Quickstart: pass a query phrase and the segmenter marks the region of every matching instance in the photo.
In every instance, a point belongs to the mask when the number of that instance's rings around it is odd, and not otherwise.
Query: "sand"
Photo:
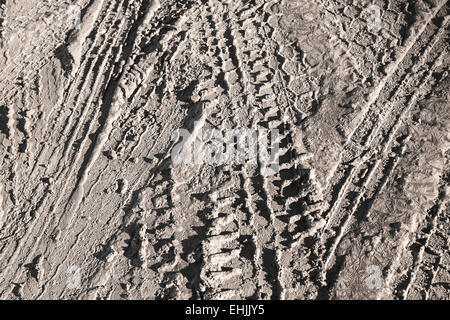
[[[52,1],[2,0],[0,10],[0,299],[450,299],[450,142],[448,1],[362,0],[185,0],[108,0]],[[224,150],[237,152],[242,137],[242,158],[227,157],[209,145],[222,146],[232,132],[238,132]],[[181,132],[187,133],[184,143],[180,143]]]

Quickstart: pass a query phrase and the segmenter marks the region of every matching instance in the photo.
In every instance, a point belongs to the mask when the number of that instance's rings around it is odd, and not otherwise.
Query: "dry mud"
[[[134,0],[106,0],[54,1],[0,0],[0,299],[450,299],[449,213],[450,147],[448,5],[446,0],[319,0]],[[279,171],[264,175],[264,164],[251,162],[214,165],[202,163],[175,164],[170,155],[176,143],[171,134],[181,127],[192,133],[200,128],[233,129],[279,129]],[[81,8],[79,23],[67,16],[74,4]],[[379,6],[380,19],[374,18],[370,5]]]

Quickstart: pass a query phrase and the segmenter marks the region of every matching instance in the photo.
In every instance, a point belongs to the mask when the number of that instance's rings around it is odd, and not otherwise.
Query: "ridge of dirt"
[[[449,21],[447,0],[410,1],[392,0],[186,0],[113,0],[47,1],[3,0],[0,9],[0,299],[450,299],[450,160]],[[190,134],[188,141],[196,146],[199,133],[209,137],[236,129],[259,133],[245,154],[271,143],[267,156],[277,164],[249,158],[242,162],[200,163],[206,147],[177,164],[173,156],[179,145],[179,128]],[[240,130],[230,151],[239,153]]]

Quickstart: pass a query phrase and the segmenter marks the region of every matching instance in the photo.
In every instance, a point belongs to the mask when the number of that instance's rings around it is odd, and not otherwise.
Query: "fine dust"
[[[94,0],[0,1],[0,299],[450,299],[450,205],[449,10],[447,0],[408,1],[402,0]],[[205,156],[214,134],[219,146],[238,156],[240,141],[247,147],[239,161],[231,157],[214,162],[221,148]],[[181,133],[188,133],[189,152],[177,153]],[[232,131],[232,144],[224,147],[223,138]],[[263,158],[261,144],[270,146]]]

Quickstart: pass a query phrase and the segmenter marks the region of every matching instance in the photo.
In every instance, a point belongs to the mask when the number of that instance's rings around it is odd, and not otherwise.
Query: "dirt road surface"
[[[0,0],[0,299],[450,299],[450,175],[449,6],[446,0],[280,0],[82,0],[75,2],[59,0]],[[180,164],[174,160],[179,128],[187,131],[193,144],[207,129],[222,134],[238,129],[257,133],[269,143],[277,165],[271,169],[262,159],[213,163],[205,161],[203,148],[193,150],[199,161],[185,155]]]

